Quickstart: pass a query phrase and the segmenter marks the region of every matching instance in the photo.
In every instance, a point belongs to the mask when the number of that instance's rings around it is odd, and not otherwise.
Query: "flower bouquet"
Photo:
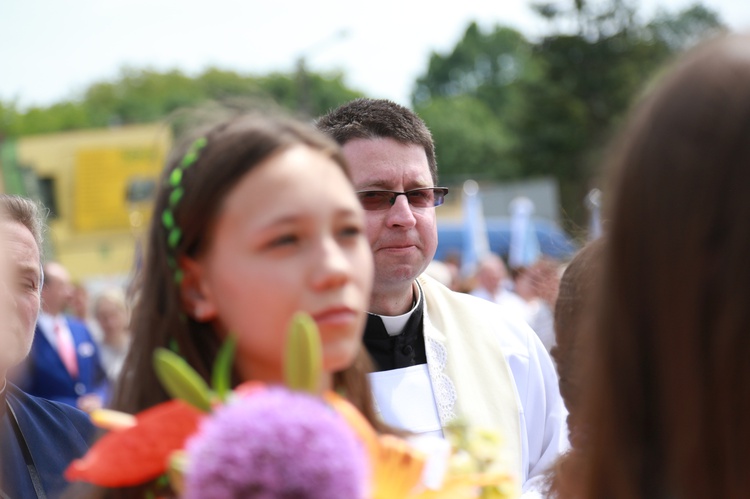
[[[236,342],[230,338],[219,352],[210,387],[178,354],[159,348],[153,357],[156,373],[173,400],[157,405],[134,416],[109,410],[96,411],[91,416],[95,424],[109,430],[82,459],[74,461],[66,471],[66,479],[112,488],[153,483],[158,495],[205,499],[234,498],[268,499],[277,498],[320,499],[326,498],[359,499],[511,499],[519,495],[517,482],[495,458],[501,454],[501,443],[496,434],[456,427],[448,459],[437,463],[439,483],[435,483],[435,462],[429,487],[422,479],[429,456],[404,439],[391,435],[378,435],[365,418],[342,395],[329,391],[318,393],[321,371],[321,346],[316,324],[308,315],[297,314],[290,328],[285,361],[285,387],[249,382],[231,390],[229,380]]]

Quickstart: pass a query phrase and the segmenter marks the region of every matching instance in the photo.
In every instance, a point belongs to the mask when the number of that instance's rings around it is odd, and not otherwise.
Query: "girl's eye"
[[[299,241],[299,237],[293,234],[286,234],[273,239],[269,244],[270,248],[282,247],[291,245],[295,244]]]
[[[359,236],[362,232],[362,228],[358,226],[354,225],[343,227],[339,234],[344,237],[354,237]]]

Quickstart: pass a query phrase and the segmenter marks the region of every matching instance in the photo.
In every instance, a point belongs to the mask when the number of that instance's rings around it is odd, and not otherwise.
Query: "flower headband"
[[[194,141],[176,168],[170,174],[166,180],[167,187],[172,190],[168,197],[168,205],[162,213],[162,223],[166,231],[166,236],[167,244],[172,253],[168,258],[168,263],[174,272],[175,282],[179,284],[183,278],[183,271],[179,268],[174,254],[182,238],[182,232],[176,222],[175,213],[177,206],[184,194],[184,189],[181,184],[185,171],[198,160],[200,152],[207,144],[207,140],[204,136]]]

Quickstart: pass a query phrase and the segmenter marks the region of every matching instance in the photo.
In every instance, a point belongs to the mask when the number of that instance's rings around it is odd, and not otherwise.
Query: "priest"
[[[358,99],[339,107],[317,121],[317,126],[340,144],[366,216],[366,231],[374,256],[375,276],[365,343],[378,368],[371,376],[376,403],[386,422],[411,432],[443,435],[446,426],[460,420],[472,426],[500,430],[506,438],[509,460],[514,464],[527,497],[541,497],[545,470],[567,446],[566,412],[559,393],[555,371],[547,352],[529,326],[505,316],[496,304],[452,291],[422,273],[436,253],[437,237],[435,208],[443,202],[448,189],[438,186],[434,144],[425,123],[411,111],[388,100]]]

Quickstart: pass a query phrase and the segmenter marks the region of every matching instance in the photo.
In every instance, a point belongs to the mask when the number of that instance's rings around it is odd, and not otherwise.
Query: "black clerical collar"
[[[408,321],[419,308],[421,310],[420,306],[423,299],[423,295],[420,284],[415,281],[415,284],[413,288],[413,299],[411,309],[403,314],[396,316],[386,316],[377,314],[367,313],[370,315],[380,317],[389,336],[395,336],[402,333]]]
[[[408,312],[403,329],[395,334],[389,334],[381,316],[374,314],[369,314],[364,335],[363,341],[376,366],[376,371],[384,371],[417,365],[426,363],[425,349],[423,331],[423,321],[424,303],[423,294],[417,283],[416,289],[417,295],[415,306]],[[386,318],[387,321],[393,318]]]

